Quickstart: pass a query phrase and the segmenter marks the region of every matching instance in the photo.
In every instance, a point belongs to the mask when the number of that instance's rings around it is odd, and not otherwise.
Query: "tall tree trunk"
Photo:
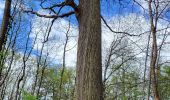
[[[79,26],[79,34],[78,45],[77,64],[77,77],[76,82],[77,88],[76,86],[77,96],[77,100],[103,100],[102,81],[102,73],[101,54],[101,28],[100,9],[100,0],[80,0],[79,3],[79,14],[78,18]]]
[[[151,60],[150,65],[151,69],[150,73],[151,71],[151,76],[152,86],[154,97],[155,99],[153,100],[160,100],[159,96],[158,89],[157,77],[155,76],[157,76],[155,70],[156,72],[156,67],[157,53],[157,47],[156,38],[156,34],[154,33],[152,33],[153,35],[152,34],[153,38],[152,51],[151,56]]]
[[[6,41],[5,42],[6,38],[8,29],[10,22],[10,14],[11,4],[11,0],[6,0],[5,4],[4,15],[3,13],[3,18],[1,26],[0,35],[0,51],[2,51],[3,45]]]
[[[0,81],[2,81],[2,75],[3,65],[3,61],[2,58],[3,60],[3,55],[1,53],[2,53],[3,45],[4,45],[6,41],[8,28],[10,23],[10,14],[11,4],[11,0],[6,0],[5,4],[4,15],[3,13],[3,18],[0,31],[0,77]]]
[[[159,94],[158,91],[158,84],[157,79],[156,75],[157,76],[155,72],[156,70],[157,55],[158,50],[157,47],[157,39],[156,35],[157,23],[157,17],[156,15],[156,19],[154,24],[154,20],[152,8],[152,0],[149,0],[148,3],[149,10],[150,22],[151,27],[152,39],[152,49],[151,54],[150,69],[151,79],[152,87],[154,98],[154,100],[160,100]],[[157,16],[157,13],[156,14]]]

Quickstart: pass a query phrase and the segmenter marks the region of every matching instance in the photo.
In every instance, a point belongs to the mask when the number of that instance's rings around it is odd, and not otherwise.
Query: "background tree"
[[[10,24],[10,17],[11,19],[10,15],[11,9],[11,4],[12,0],[6,0],[5,2],[5,6],[4,11],[3,18],[0,30],[0,67],[1,65],[0,70],[0,81],[2,81],[2,74],[3,66],[2,62],[3,56],[3,50],[2,52],[3,48],[3,47],[6,41],[8,35],[8,31]]]
[[[10,23],[10,19],[11,5],[12,0],[6,0],[5,2],[5,6],[4,10],[3,19],[1,26],[0,35],[1,33],[0,40],[0,51],[2,51],[2,49],[7,37],[7,34]]]

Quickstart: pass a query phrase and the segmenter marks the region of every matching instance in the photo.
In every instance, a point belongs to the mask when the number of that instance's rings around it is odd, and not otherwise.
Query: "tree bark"
[[[6,41],[5,42],[6,38],[8,29],[10,22],[10,14],[11,4],[11,0],[6,0],[5,4],[4,15],[3,13],[3,18],[1,26],[0,35],[0,51],[2,51],[3,45],[4,45]]]
[[[4,80],[2,78],[2,77],[3,63],[2,65],[3,61],[3,54],[2,53],[3,49],[3,45],[4,45],[6,41],[8,28],[10,23],[10,14],[11,4],[11,0],[6,0],[5,5],[4,11],[3,18],[0,31],[0,81]]]
[[[156,72],[156,64],[158,55],[157,54],[158,49],[157,48],[157,39],[156,35],[157,23],[157,15],[158,15],[156,11],[156,17],[155,22],[154,24],[154,20],[152,8],[152,0],[149,0],[148,3],[149,10],[150,22],[152,37],[152,49],[151,54],[150,69],[151,79],[152,87],[154,98],[154,100],[160,100],[159,94],[158,91],[158,84],[156,75],[155,70]]]
[[[155,99],[153,100],[160,100],[158,90],[158,86],[156,74],[155,70],[156,72],[156,67],[157,53],[157,47],[156,38],[156,34],[154,33],[152,33],[153,35],[152,34],[153,38],[152,51],[151,56],[151,60],[150,64],[151,70],[151,74],[152,86],[154,97]]]
[[[100,0],[80,0],[79,3],[79,14],[78,18],[79,26],[79,34],[78,45],[77,64],[77,71],[76,88],[77,100],[103,100],[102,81],[102,73],[101,54],[101,28],[100,9]]]

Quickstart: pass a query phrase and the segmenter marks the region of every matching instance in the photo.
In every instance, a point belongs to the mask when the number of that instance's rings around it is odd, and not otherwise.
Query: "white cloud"
[[[55,62],[62,62],[63,48],[65,40],[65,34],[67,31],[69,23],[67,20],[62,19],[58,19],[54,24],[50,34],[49,36],[49,40],[46,44],[45,42],[44,53],[45,55],[48,51],[49,53],[49,57]],[[118,18],[120,17],[114,17],[109,20],[107,20],[108,24],[116,31],[125,31],[131,33],[129,34],[134,34],[143,32],[147,28],[143,29],[143,27],[147,27],[147,24],[143,17],[137,18],[138,16],[134,14],[130,14],[129,16]],[[34,23],[34,27],[32,37],[35,37],[36,33],[38,33],[38,38],[36,42],[36,47],[35,45],[34,49],[40,51],[44,37],[47,32],[46,31],[47,26],[51,23],[51,20],[42,18],[36,17]],[[76,60],[77,46],[75,46],[77,43],[77,37],[72,37],[71,39],[70,37],[68,44],[67,49],[74,48],[66,53],[66,62],[67,66],[75,66],[76,64]],[[123,34],[117,34],[113,33],[104,25],[102,25],[103,45],[104,43],[103,48],[109,48],[110,45],[112,41],[119,37],[123,36]],[[70,29],[71,27],[69,34],[73,36],[77,36],[78,32],[77,26],[75,26],[71,24]],[[140,45],[144,45],[146,44],[142,44]]]
[[[68,33],[70,37],[68,41],[67,47],[66,50],[70,50],[66,52],[66,65],[69,66],[75,66],[76,56],[77,50],[76,52],[77,36],[78,32],[77,28],[78,27],[71,24],[70,25],[70,30],[69,27],[69,22],[67,20],[63,19],[58,19],[55,21],[49,36],[48,39],[49,41],[45,43],[44,50],[43,49],[43,53],[45,56],[48,52],[49,54],[49,59],[47,59],[51,62],[62,63],[63,55],[64,46],[66,38],[66,34],[69,28],[69,33]],[[51,23],[51,21],[50,19],[46,19],[37,17],[34,22],[36,22],[32,25],[34,26],[32,36],[31,34],[32,39],[38,32],[38,39],[36,40],[36,44],[34,48],[36,50],[40,51],[42,47],[44,39],[44,36],[47,37],[47,25],[48,27]]]
[[[140,35],[138,34],[144,33],[146,34],[144,34],[139,37],[131,37],[129,36],[124,39],[128,41],[128,43],[127,44],[132,47],[136,54],[137,53],[141,52],[142,51],[140,50],[146,48],[148,36],[149,33],[145,33],[150,30],[149,25],[149,21],[147,20],[142,16],[141,16],[134,14],[130,14],[126,16],[115,16],[110,19],[106,19],[110,27],[116,31],[124,31],[129,33],[130,34]],[[48,53],[49,53],[49,60],[53,62],[60,63],[62,63],[63,49],[65,41],[65,34],[67,31],[69,23],[67,20],[63,19],[57,19],[52,28],[51,32],[49,36],[49,41],[46,43],[43,51],[44,55]],[[51,23],[51,20],[37,17],[34,19],[34,23],[33,25],[34,27],[32,35],[32,38],[34,38],[36,33],[38,33],[38,38],[36,42],[36,47],[35,45],[34,49],[40,51],[44,37],[47,32],[46,31],[47,26]],[[74,66],[76,65],[77,41],[77,37],[71,37],[69,40],[68,44],[67,49],[74,48],[72,49],[66,53],[66,65],[69,66]],[[112,41],[116,40],[116,38],[119,38],[125,35],[124,34],[114,33],[113,33],[102,23],[102,27],[103,51],[107,51],[105,50],[108,49]],[[77,26],[70,24],[71,25],[70,28],[69,35],[73,36],[77,36],[78,32]],[[157,27],[161,29],[166,27],[166,26],[165,22],[164,24],[159,23]],[[145,54],[144,53],[138,56],[139,57],[144,57]],[[161,42],[161,39],[158,39],[158,44],[162,43]],[[103,53],[105,56],[104,52]]]

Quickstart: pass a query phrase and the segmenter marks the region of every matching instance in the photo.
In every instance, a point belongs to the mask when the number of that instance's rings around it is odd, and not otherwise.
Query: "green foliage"
[[[162,69],[159,75],[158,80],[158,90],[160,95],[163,100],[169,100],[170,98],[170,66],[162,66]]]
[[[170,66],[165,66],[163,70],[164,70],[164,72],[168,75],[166,76],[170,76]]]
[[[46,69],[45,70],[43,75],[42,86],[42,87],[44,91],[41,91],[40,96],[41,97],[45,95],[46,93],[44,92],[48,92],[48,94],[53,94],[52,97],[54,100],[58,100],[60,96],[60,92],[61,94],[62,92],[60,100],[61,99],[62,99],[66,100],[72,98],[73,98],[73,93],[75,85],[75,70],[70,68],[65,68],[64,72],[62,77],[61,76],[62,70],[62,68],[58,70],[56,70],[52,68],[48,68]],[[61,78],[62,78],[62,85],[61,84]]]
[[[9,54],[10,56],[10,53],[8,52],[0,51],[0,68],[1,70],[5,69],[5,65],[3,61]]]
[[[141,99],[141,98],[143,94],[143,93],[140,87],[140,78],[138,73],[134,71],[127,71],[119,70],[118,73],[113,76],[112,77],[110,81],[108,81],[106,88],[105,95],[106,93],[106,98],[104,99],[109,100],[115,100],[113,99],[122,100],[137,100]]]
[[[32,95],[26,91],[23,90],[22,93],[22,99],[25,100],[37,100],[35,96],[33,95]]]

